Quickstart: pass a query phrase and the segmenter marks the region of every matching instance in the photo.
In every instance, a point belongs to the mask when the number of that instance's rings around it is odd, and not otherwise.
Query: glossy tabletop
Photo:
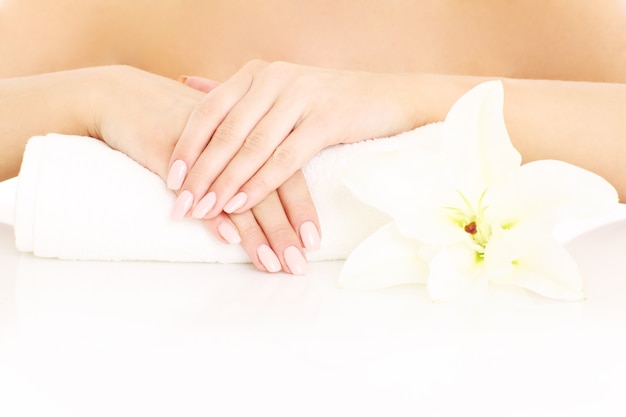
[[[626,221],[614,221],[580,235],[567,245],[584,273],[587,298],[584,302],[558,302],[508,288],[493,288],[478,308],[430,302],[424,287],[402,287],[366,292],[343,290],[336,287],[341,262],[312,263],[306,277],[259,273],[249,265],[195,264],[144,262],[77,262],[38,258],[15,251],[12,226],[0,224],[0,416],[457,416],[626,416],[626,265]]]

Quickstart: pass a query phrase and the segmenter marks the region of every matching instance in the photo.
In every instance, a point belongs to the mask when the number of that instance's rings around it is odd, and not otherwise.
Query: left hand
[[[190,191],[195,203],[208,195],[213,204],[203,217],[213,218],[223,211],[230,213],[241,213],[255,206],[266,196],[281,185],[318,151],[328,146],[395,134],[415,126],[412,102],[396,75],[340,71],[282,63],[269,63],[253,60],[226,82],[210,91],[193,112],[172,154],[167,185],[172,189]]]
[[[255,207],[240,214],[231,214],[221,213],[213,219],[202,220],[211,232],[226,243],[234,244],[240,243],[254,265],[262,271],[273,272],[283,271],[296,275],[304,275],[307,269],[306,252],[319,249],[320,243],[319,224],[316,211],[300,170],[276,191],[271,193]]]

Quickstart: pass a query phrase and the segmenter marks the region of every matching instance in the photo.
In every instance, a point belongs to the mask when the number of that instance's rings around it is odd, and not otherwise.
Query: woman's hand
[[[307,265],[305,250],[313,251],[319,249],[321,241],[317,214],[302,172],[298,170],[294,175],[251,210],[238,214],[229,215],[222,212],[215,217],[204,221],[211,232],[225,243],[234,244],[240,243],[256,267],[267,272],[277,272],[281,270],[297,275],[305,274]],[[200,77],[191,77],[183,76],[178,80],[195,89],[208,93],[219,85],[217,82]],[[173,217],[182,218],[191,210],[192,199],[189,192],[185,197],[177,199],[173,212]],[[205,210],[198,204],[193,211]]]
[[[212,90],[194,110],[170,160],[168,180],[168,188],[188,192],[196,208],[192,216],[199,218],[213,218],[221,212],[240,213],[253,207],[272,191],[278,188],[311,157],[320,150],[333,144],[353,142],[369,138],[395,134],[415,126],[412,99],[398,76],[368,73],[339,71],[281,63],[255,61],[248,64],[228,81]]]
[[[320,243],[319,225],[316,212],[301,171],[297,172],[277,190],[271,193],[255,207],[240,214],[226,214],[222,212],[214,218],[203,221],[212,232],[226,243],[234,244],[240,243],[256,267],[267,272],[276,272],[283,270],[296,276],[306,273],[307,265],[305,250],[312,251],[319,249]]]
[[[204,92],[186,86],[182,83],[128,66],[110,66],[90,69],[88,73],[90,89],[89,100],[85,105],[90,109],[89,134],[104,141],[110,146],[126,154],[142,165],[166,179],[169,159],[180,136],[192,112],[205,96]]]
[[[203,220],[211,232],[225,243],[234,244],[240,243],[256,267],[267,272],[277,272],[281,270],[300,276],[306,272],[307,264],[304,250],[314,251],[320,248],[319,224],[316,211],[303,175],[301,171],[297,171],[292,177],[252,209],[243,213],[228,215],[222,212],[216,218]],[[200,91],[209,92],[217,86],[217,82],[199,77],[184,77],[178,79],[184,84]],[[175,217],[183,217],[189,209],[186,205],[191,203],[188,198],[186,203],[184,199],[178,199],[173,211]],[[204,210],[199,205],[193,211]]]
[[[129,67],[109,67],[95,71],[96,84],[104,88],[96,89],[90,105],[95,111],[92,135],[105,141],[112,147],[121,151],[165,179],[169,158],[190,114],[205,94],[216,86],[217,82],[197,77],[190,77],[181,83]],[[252,261],[259,269],[271,272],[283,270],[293,274],[303,274],[306,270],[305,250],[315,250],[319,248],[320,238],[317,215],[302,173],[297,172],[275,192],[269,195],[251,210],[232,216],[223,213],[205,223],[208,229],[224,242],[233,244],[240,243]],[[185,201],[185,193],[181,192],[173,211],[173,217],[184,217],[189,210]]]

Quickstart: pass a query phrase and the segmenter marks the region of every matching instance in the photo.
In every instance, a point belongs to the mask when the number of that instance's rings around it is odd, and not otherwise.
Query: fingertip
[[[192,212],[192,217],[198,219],[202,219],[206,217],[209,212],[213,209],[216,203],[216,195],[214,192],[210,192],[204,196],[197,204],[194,208]]]
[[[189,190],[185,190],[180,193],[175,202],[171,212],[171,218],[174,220],[180,220],[184,218],[191,208],[193,204],[193,195]]]
[[[172,164],[166,181],[168,189],[176,191],[180,189],[186,177],[188,170],[187,164],[183,160],[177,159]]]
[[[307,262],[301,251],[295,246],[290,246],[285,249],[283,253],[285,261],[290,271],[294,275],[302,275],[306,274],[307,268]]]
[[[219,224],[217,228],[218,232],[223,239],[230,244],[238,244],[242,241],[238,231],[231,223],[226,221]]]
[[[299,231],[300,237],[303,244],[306,250],[311,251],[316,251],[320,249],[321,245],[321,237],[317,226],[311,221],[306,221],[300,226]]]
[[[269,246],[265,244],[261,244],[257,249],[257,255],[259,260],[264,267],[267,271],[272,273],[279,272],[282,268],[280,261],[274,252]]]
[[[242,209],[246,204],[248,200],[248,195],[244,192],[239,192],[228,201],[224,206],[223,211],[230,214],[238,211]]]

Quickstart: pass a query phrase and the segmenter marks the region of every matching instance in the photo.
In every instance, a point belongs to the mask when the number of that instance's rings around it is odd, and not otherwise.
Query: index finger
[[[214,132],[229,112],[244,95],[248,90],[252,81],[252,74],[248,71],[240,71],[227,81],[213,88],[193,110],[171,156],[167,181],[168,188],[172,190],[180,190],[189,170],[195,163],[200,155],[207,145]],[[195,83],[196,79],[190,82]]]

